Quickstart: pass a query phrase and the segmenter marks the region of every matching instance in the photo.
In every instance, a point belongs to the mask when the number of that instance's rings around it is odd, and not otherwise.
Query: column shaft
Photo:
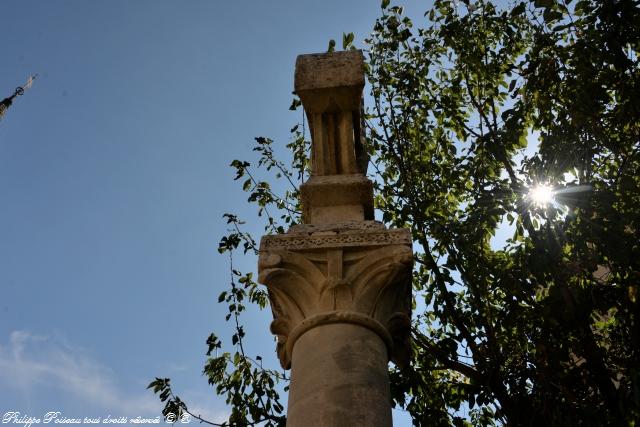
[[[290,392],[289,397],[287,427],[329,426],[334,427],[388,427],[392,425],[390,405],[389,382],[387,372],[388,356],[385,344],[376,333],[360,325],[345,323],[321,325],[307,331],[299,337],[294,346],[292,355]]]

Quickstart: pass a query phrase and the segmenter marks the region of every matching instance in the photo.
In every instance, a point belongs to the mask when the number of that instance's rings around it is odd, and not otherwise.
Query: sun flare
[[[554,192],[551,186],[545,184],[541,184],[534,187],[529,190],[528,196],[534,204],[541,207],[545,207],[554,200]]]

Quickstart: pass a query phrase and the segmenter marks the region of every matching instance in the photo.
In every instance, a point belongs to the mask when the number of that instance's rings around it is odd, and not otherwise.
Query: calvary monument
[[[270,329],[278,337],[277,354],[283,367],[291,370],[291,377],[287,425],[291,427],[316,426],[348,426],[387,427],[392,425],[388,372],[389,360],[401,366],[410,360],[411,276],[413,261],[411,233],[406,229],[386,229],[382,223],[374,220],[372,183],[366,176],[367,159],[363,127],[362,94],[364,86],[364,58],[359,50],[298,56],[295,73],[295,92],[301,99],[309,125],[312,140],[310,177],[300,188],[303,209],[302,224],[292,226],[286,234],[263,236],[260,244],[259,281],[267,286],[274,319]]]

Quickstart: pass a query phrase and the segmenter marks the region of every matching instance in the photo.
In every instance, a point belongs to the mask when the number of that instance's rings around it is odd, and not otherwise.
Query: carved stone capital
[[[351,223],[295,226],[286,234],[274,236],[264,236],[261,242],[259,265],[259,282],[267,285],[274,318],[270,329],[278,338],[277,350],[282,366],[286,369],[290,368],[293,348],[297,339],[307,331],[317,326],[332,323],[349,323],[361,325],[375,332],[387,345],[390,359],[402,366],[409,358],[408,342],[411,308],[411,276],[413,261],[410,231],[405,229],[388,230],[374,220],[357,223]]]

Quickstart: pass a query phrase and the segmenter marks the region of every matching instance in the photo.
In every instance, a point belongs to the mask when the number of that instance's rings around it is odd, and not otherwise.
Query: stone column
[[[411,296],[412,242],[409,229],[387,229],[373,218],[372,182],[366,177],[366,156],[362,148],[361,121],[362,92],[364,85],[364,61],[360,51],[299,56],[296,64],[295,89],[304,106],[312,136],[312,171],[310,179],[301,186],[303,209],[303,224],[293,226],[285,235],[263,236],[260,244],[259,281],[267,286],[274,318],[270,330],[278,336],[277,352],[283,368],[292,370],[287,425],[291,427],[314,426],[391,426],[391,410],[387,369],[389,359],[400,365],[408,363]]]

